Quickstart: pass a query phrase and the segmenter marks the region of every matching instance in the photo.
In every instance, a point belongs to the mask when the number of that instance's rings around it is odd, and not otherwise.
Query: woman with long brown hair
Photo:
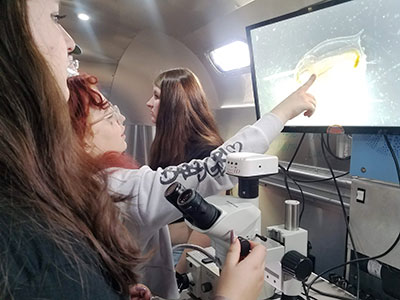
[[[284,121],[292,116],[281,114],[287,110],[292,114],[301,112],[301,108],[309,106],[308,99],[301,89],[281,103],[274,111],[274,114],[267,114],[258,122],[254,125],[244,129],[220,147],[212,151],[209,157],[203,160],[193,160],[189,163],[183,163],[175,167],[159,168],[153,171],[147,166],[143,166],[139,169],[121,164],[121,159],[115,159],[114,163],[106,159],[106,164],[102,163],[103,167],[108,167],[110,192],[122,194],[131,199],[122,203],[124,220],[128,228],[140,242],[140,246],[145,252],[154,250],[151,258],[143,264],[141,282],[149,286],[152,292],[164,298],[173,299],[178,298],[178,293],[174,273],[170,236],[167,225],[173,221],[181,217],[181,213],[164,198],[164,193],[167,187],[173,182],[178,181],[186,187],[197,189],[204,197],[232,187],[235,181],[223,172],[227,152],[236,151],[265,152],[269,143],[280,131],[282,124],[281,117]],[[93,76],[85,74],[68,78],[68,85],[70,89],[70,97],[69,104],[72,123],[81,140],[82,147],[90,154],[103,160],[110,151],[120,158],[126,147],[123,123],[125,119],[120,113],[101,93],[96,85],[97,79]]]
[[[198,78],[191,70],[184,68],[175,68],[160,73],[153,82],[153,95],[146,104],[150,108],[152,120],[156,126],[156,134],[150,150],[150,167],[154,170],[159,167],[163,168],[170,165],[175,165],[195,159],[202,159],[209,156],[212,151],[224,142],[220,136],[214,116],[208,105],[208,101]],[[204,247],[210,246],[210,240],[206,235],[193,231],[184,223],[182,218],[169,225],[172,244],[190,243]],[[187,250],[174,250],[175,270],[176,268],[178,281],[180,274],[186,272],[186,264],[185,259]]]
[[[178,68],[165,71],[158,75],[154,82],[153,95],[147,103],[152,115],[152,119],[156,126],[156,132],[154,140],[151,146],[149,166],[153,169],[160,167],[164,168],[171,165],[175,165],[195,159],[201,159],[209,156],[210,152],[223,143],[223,140],[219,134],[215,119],[208,105],[207,99],[199,80],[194,73],[188,69],[182,68]]]
[[[138,281],[136,267],[142,260],[139,248],[119,220],[118,210],[114,203],[118,197],[111,197],[106,189],[107,177],[100,169],[95,160],[85,153],[72,129],[67,104],[69,92],[66,83],[68,60],[67,55],[75,46],[74,42],[57,21],[63,17],[59,13],[59,3],[55,0],[1,0],[0,5],[0,248],[0,299],[30,299],[35,298],[68,299],[119,299],[128,296],[129,286]]]
[[[140,247],[146,252],[151,250],[153,254],[149,260],[144,263],[141,272],[141,282],[147,285],[155,295],[170,299],[176,299],[178,294],[172,262],[172,253],[167,224],[181,217],[181,213],[165,199],[163,195],[170,179],[165,177],[169,172],[168,168],[164,170],[160,168],[156,171],[152,171],[148,166],[138,167],[128,162],[134,161],[122,152],[128,147],[125,141],[124,124],[125,117],[119,112],[118,108],[110,103],[99,90],[96,77],[88,74],[83,74],[71,77],[67,81],[70,92],[69,105],[72,124],[80,139],[82,146],[90,155],[99,160],[103,168],[108,168],[110,189],[114,193],[125,195],[129,200],[118,203],[122,210],[122,217],[128,228],[140,242]],[[177,177],[187,188],[200,188],[206,195],[214,193],[230,182],[226,175],[217,180],[208,174],[205,175],[208,180],[201,182],[194,176],[181,178]]]
[[[114,193],[111,197],[107,188],[109,173],[105,173],[94,158],[86,153],[71,126],[67,107],[68,91],[66,83],[67,53],[74,49],[74,43],[58,22],[61,17],[57,0],[0,0],[0,299],[127,299],[129,294],[129,286],[138,282],[137,265],[143,261],[140,251],[130,234],[119,220],[120,215],[115,202],[122,199]],[[256,299],[263,280],[263,264],[266,250],[260,246],[253,245],[253,251],[239,263],[240,246],[237,240],[230,248],[216,294],[232,299]],[[305,110],[312,112],[316,103],[305,94],[307,85],[287,99],[281,108],[263,118],[257,123],[244,130],[257,132],[263,139],[243,138],[243,134],[238,134],[233,141],[244,142],[242,150],[259,152],[265,150],[274,134],[265,128],[265,123],[275,120],[275,134],[286,120]],[[154,173],[142,168],[141,177],[143,181],[163,178],[164,186],[169,179],[172,172],[180,182],[200,180],[192,177],[182,181],[181,168],[177,167]],[[223,180],[226,185],[230,181],[214,174],[202,182]],[[201,163],[204,168],[217,163],[216,158]],[[226,144],[215,151],[222,154],[228,150]],[[209,193],[216,189],[215,185],[208,189]],[[161,188],[149,192],[160,193]],[[136,170],[127,170],[126,175]],[[133,192],[141,188],[139,184]],[[290,112],[285,110],[289,104]]]

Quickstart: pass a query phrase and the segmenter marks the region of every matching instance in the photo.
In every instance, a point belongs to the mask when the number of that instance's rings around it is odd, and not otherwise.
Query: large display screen
[[[286,124],[285,131],[324,132],[332,126],[343,127],[346,133],[385,133],[400,134],[400,0],[348,0],[329,2],[246,27],[251,56],[251,67],[257,117],[269,111],[308,79],[311,74],[317,74],[317,79],[309,91],[317,100],[317,108],[315,114],[310,118],[301,115],[291,120]]]

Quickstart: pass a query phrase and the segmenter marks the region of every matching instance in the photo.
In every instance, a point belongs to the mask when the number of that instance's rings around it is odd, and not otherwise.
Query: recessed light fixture
[[[250,61],[249,50],[247,44],[241,41],[236,41],[229,44],[214,50],[210,52],[210,58],[219,71],[226,72],[234,70],[243,68],[250,65]]]
[[[84,21],[88,21],[90,19],[89,15],[88,15],[84,13],[79,13],[78,16],[79,19]]]

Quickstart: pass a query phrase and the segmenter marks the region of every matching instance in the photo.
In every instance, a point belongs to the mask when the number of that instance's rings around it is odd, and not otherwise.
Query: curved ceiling
[[[131,41],[138,33],[145,30],[162,32],[179,40],[216,19],[229,13],[254,0],[144,0],[88,0],[84,1],[78,0],[61,0],[61,13],[66,14],[67,18],[62,21],[63,25],[83,50],[83,54],[79,58],[83,66],[89,67],[94,63],[99,63],[111,65],[116,65]],[[79,20],[77,16],[80,11],[90,15],[90,20],[86,22]]]
[[[202,64],[204,68],[200,68],[209,76],[205,85],[209,84],[209,89],[216,92],[208,94],[217,99],[210,99],[220,106],[249,104],[253,103],[251,81],[249,71],[232,74],[217,73],[204,54],[213,49],[236,39],[245,40],[245,27],[249,25],[293,11],[317,1],[315,0],[111,0],[61,0],[60,12],[69,16],[63,20],[62,24],[84,51],[78,58],[81,65],[80,70],[95,75],[99,78],[100,88],[106,96],[115,95],[111,91],[114,78],[122,58],[131,43],[145,32],[159,33],[170,37],[179,43],[198,58],[198,63]],[[140,90],[136,95],[146,95],[151,92],[151,81],[147,84],[143,84],[145,78],[141,77],[136,83],[135,90]],[[135,65],[123,66],[123,68],[142,70],[152,64],[145,60],[137,62]],[[149,70],[144,74],[151,74],[171,66],[167,63]],[[86,22],[79,20],[77,16],[80,11],[90,15],[90,20]],[[138,106],[143,107],[143,96],[130,101],[139,101]],[[138,78],[138,73],[131,75]],[[163,49],[159,44],[161,54]],[[191,67],[186,62],[185,67]]]

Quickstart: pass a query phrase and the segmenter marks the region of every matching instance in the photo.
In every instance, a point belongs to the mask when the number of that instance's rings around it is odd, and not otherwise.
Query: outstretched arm
[[[129,215],[134,217],[139,226],[150,226],[152,230],[158,230],[158,225],[163,226],[179,218],[180,214],[173,206],[164,199],[164,193],[170,184],[177,181],[187,188],[196,189],[202,196],[206,197],[231,188],[236,184],[236,178],[226,175],[226,158],[229,153],[236,152],[242,152],[265,153],[273,140],[283,128],[285,122],[303,112],[309,117],[314,111],[316,103],[314,97],[306,92],[315,80],[315,74],[306,83],[274,108],[271,113],[266,114],[252,125],[244,127],[234,136],[228,140],[221,146],[211,152],[210,156],[202,160],[195,160],[175,166],[168,167],[164,169],[160,168],[154,171],[145,166],[138,170],[115,169],[110,178],[110,190],[125,195],[129,195],[133,198],[127,211]]]
[[[285,123],[303,112],[305,116],[310,117],[314,113],[316,105],[316,101],[313,95],[307,93],[308,89],[309,89],[316,79],[316,75],[312,75],[307,82],[300,87],[274,108],[271,112],[276,115]]]

